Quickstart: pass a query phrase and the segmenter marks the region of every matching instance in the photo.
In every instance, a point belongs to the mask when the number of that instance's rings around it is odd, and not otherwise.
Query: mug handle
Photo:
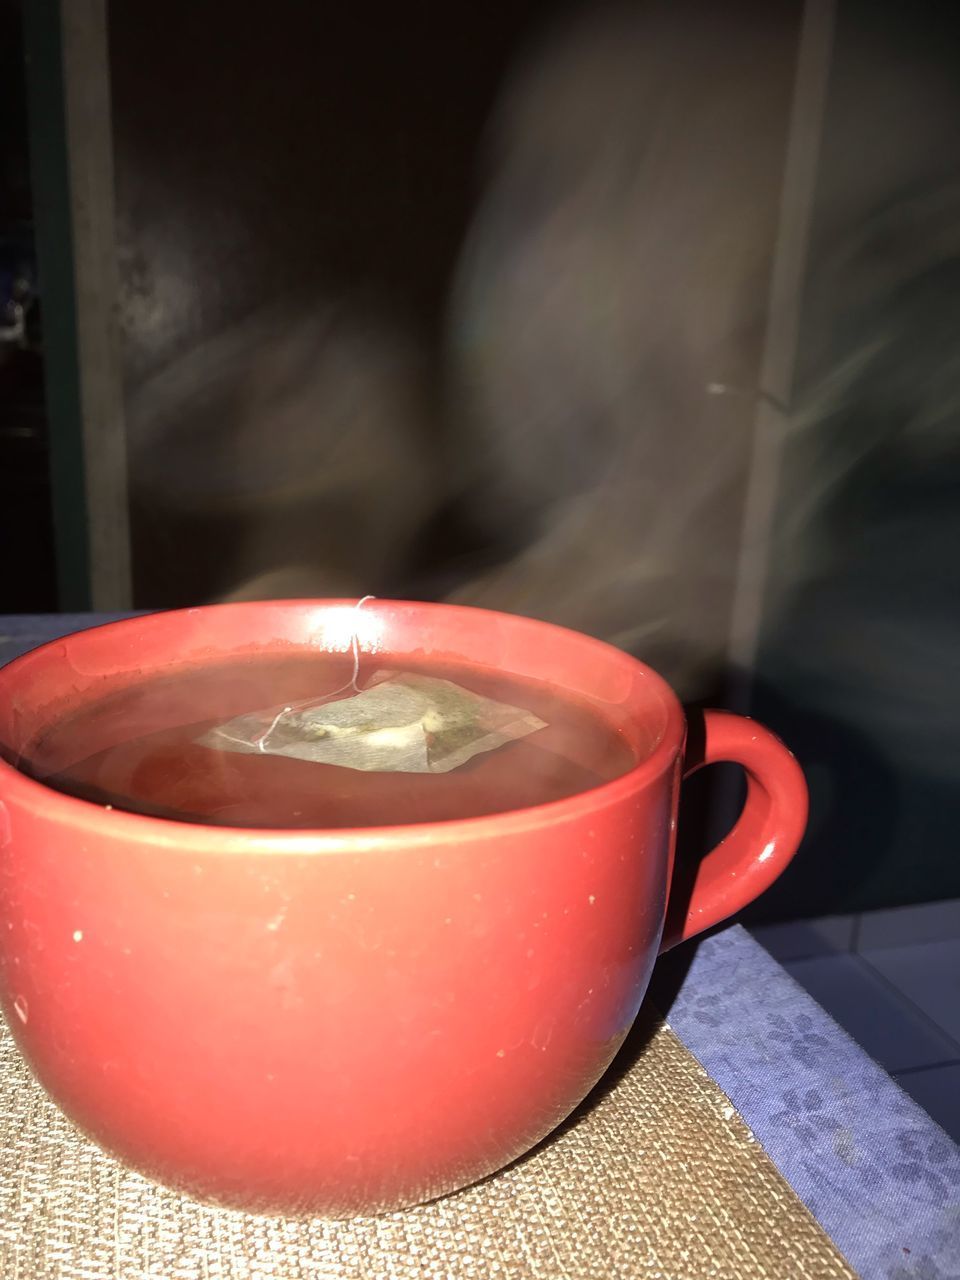
[[[703,749],[692,758],[689,749],[685,762],[684,779],[710,764],[728,762],[743,765],[747,775],[747,797],[741,814],[730,833],[706,856],[698,869],[686,915],[679,925],[668,926],[661,948],[661,952],[704,931],[751,903],[775,881],[792,859],[804,833],[808,811],[808,796],[805,778],[793,754],[774,734],[749,718],[722,711],[705,711]]]

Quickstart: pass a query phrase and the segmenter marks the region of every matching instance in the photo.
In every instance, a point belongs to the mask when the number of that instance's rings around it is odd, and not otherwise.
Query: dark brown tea
[[[348,657],[303,654],[228,661],[199,669],[153,677],[93,701],[51,728],[20,758],[19,767],[54,788],[102,805],[176,820],[255,828],[343,828],[433,822],[493,814],[563,799],[618,777],[634,766],[636,758],[619,728],[600,709],[540,684],[473,667],[376,660],[376,670],[412,673],[453,682],[462,689],[528,713],[545,726],[475,756],[446,773],[368,771],[261,751],[221,750],[198,741],[239,716],[336,694],[339,700],[353,695]]]

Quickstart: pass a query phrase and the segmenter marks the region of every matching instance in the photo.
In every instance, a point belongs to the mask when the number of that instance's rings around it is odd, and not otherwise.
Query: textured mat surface
[[[274,1220],[209,1208],[151,1184],[118,1164],[76,1132],[36,1085],[4,1027],[0,1041],[0,1274],[5,1280],[388,1280],[519,1277],[535,1280],[706,1280],[838,1280],[853,1274],[747,1130],[730,1103],[668,1028],[658,1026],[635,1063],[576,1119],[531,1156],[483,1184],[428,1206],[376,1219],[342,1222]]]

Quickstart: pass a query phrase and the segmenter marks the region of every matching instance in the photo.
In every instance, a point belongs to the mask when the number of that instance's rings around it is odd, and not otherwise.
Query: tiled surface
[[[820,919],[800,920],[775,925],[761,926],[750,931],[773,957],[783,963],[831,954],[847,953],[854,949],[856,916],[847,915]]]
[[[861,952],[865,960],[872,966],[960,1044],[960,936],[954,938],[886,949],[873,949]]]
[[[916,1008],[900,992],[883,981],[865,960],[853,954],[825,956],[784,964],[788,971],[827,1012],[831,1014],[874,1060],[892,1074],[951,1060],[959,1056],[957,1046],[948,1034]]]
[[[960,1141],[960,899],[867,914],[860,917],[845,916],[756,928],[753,934],[788,971],[951,1136]]]
[[[947,901],[868,913],[859,918],[857,948],[862,951],[907,946],[922,943],[960,939],[960,898]]]

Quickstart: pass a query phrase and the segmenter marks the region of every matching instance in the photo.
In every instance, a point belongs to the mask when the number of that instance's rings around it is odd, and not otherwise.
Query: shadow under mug
[[[452,606],[384,601],[319,601],[224,605],[137,617],[57,639],[0,669],[0,996],[11,1032],[42,1086],[78,1126],[111,1153],[147,1176],[203,1199],[256,1212],[345,1216],[413,1205],[471,1184],[528,1152],[577,1106],[607,1069],[636,1017],[658,952],[719,922],[763,892],[792,858],[805,827],[807,800],[802,772],[786,747],[756,722],[708,711],[702,751],[685,759],[685,720],[669,685],[642,663],[594,639],[529,619]],[[363,652],[470,665],[545,684],[615,715],[638,763],[621,777],[566,799],[491,816],[418,825],[322,831],[241,829],[171,821],[107,808],[45,787],[12,763],[47,729],[88,702],[159,673],[184,672],[237,657],[343,651],[345,618]],[[737,762],[748,774],[747,803],[733,831],[703,861],[677,934],[663,938],[682,775],[719,760]]]

